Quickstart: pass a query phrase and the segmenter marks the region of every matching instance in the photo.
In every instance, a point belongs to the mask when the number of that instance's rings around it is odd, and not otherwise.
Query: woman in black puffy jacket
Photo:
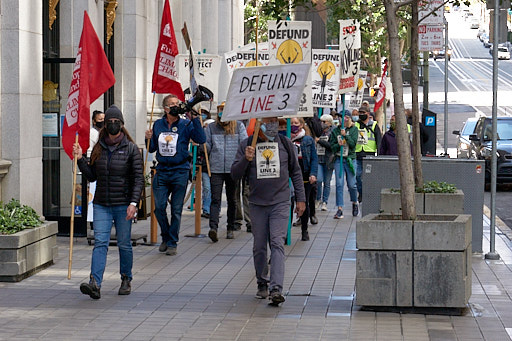
[[[75,144],[73,151],[78,160],[78,166],[88,181],[97,181],[96,191],[93,203],[94,207],[94,235],[95,241],[92,257],[90,278],[89,283],[81,283],[80,288],[81,292],[95,299],[101,298],[100,291],[106,260],[112,225],[113,220],[115,225],[120,259],[121,286],[118,292],[119,295],[128,295],[131,291],[133,256],[131,241],[131,223],[136,214],[144,184],[143,165],[142,158],[137,146],[124,127],[124,120],[121,111],[115,106],[111,106],[105,113],[105,127],[100,131],[99,140],[93,149],[89,164],[82,154],[82,150],[79,144]]]

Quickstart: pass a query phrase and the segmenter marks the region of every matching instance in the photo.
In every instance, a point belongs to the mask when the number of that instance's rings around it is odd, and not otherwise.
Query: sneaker
[[[80,286],[80,290],[83,294],[88,295],[93,299],[99,299],[101,298],[100,289],[96,284],[95,280],[91,276],[90,283],[82,283]]]
[[[316,216],[311,216],[310,219],[311,224],[315,225],[318,224],[318,218],[317,220]]]
[[[342,209],[338,209],[334,217],[334,219],[341,219],[345,216],[343,216],[343,212]]]
[[[284,296],[281,293],[279,289],[272,289],[270,293],[270,295],[269,299],[271,300],[271,304],[277,306],[281,303],[283,303],[285,300]]]
[[[177,247],[169,247],[167,251],[166,250],[166,255],[171,256],[173,256],[177,254]]]
[[[166,251],[168,247],[166,242],[162,242],[159,247],[159,252],[164,252]]]
[[[327,203],[323,202],[321,205],[321,211],[326,211],[328,210]]]
[[[228,230],[227,232],[226,239],[234,239],[234,232],[232,230]]]
[[[268,289],[268,285],[266,284],[258,284],[258,290],[256,294],[256,298],[263,299],[267,298],[269,295]]]
[[[318,209],[321,205],[322,204],[321,201],[317,200],[315,202],[315,208],[317,208]]]
[[[304,241],[308,241],[310,240],[309,236],[308,231],[302,231],[302,235],[301,240]]]
[[[300,218],[296,220],[293,224],[293,226],[297,227],[295,226],[301,226],[301,219]]]
[[[118,295],[129,295],[131,292],[131,281],[127,276],[123,275],[122,278],[122,282],[118,292]]]
[[[201,215],[201,217],[209,219],[210,215],[209,213],[205,212],[204,211]]]
[[[217,232],[215,229],[210,229],[209,233],[208,234],[209,237],[214,243],[218,241]]]
[[[358,205],[358,204],[354,202],[352,205],[352,214],[355,218],[356,215],[357,217],[359,212]]]
[[[235,223],[234,227],[234,231],[240,231],[242,226],[242,224]]]

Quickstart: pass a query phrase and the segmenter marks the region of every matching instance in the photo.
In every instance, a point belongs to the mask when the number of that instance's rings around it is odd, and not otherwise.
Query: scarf
[[[298,140],[305,136],[305,131],[306,130],[302,129],[295,135],[291,134],[291,140],[293,141]]]
[[[121,132],[116,138],[112,139],[111,139],[109,134],[105,135],[104,139],[105,143],[109,146],[117,145],[118,144],[122,141],[125,136],[123,132]]]

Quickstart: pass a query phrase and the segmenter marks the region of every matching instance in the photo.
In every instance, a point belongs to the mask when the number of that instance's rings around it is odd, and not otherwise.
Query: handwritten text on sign
[[[227,96],[226,105],[223,111],[222,121],[241,120],[249,118],[253,118],[270,117],[296,114],[310,68],[310,64],[286,64],[272,66],[244,68],[236,69],[233,74]]]
[[[356,20],[348,19],[350,20],[339,20],[340,26],[340,54],[341,60],[339,93],[344,93],[356,91],[357,87],[359,70],[361,58],[361,40],[360,23]]]

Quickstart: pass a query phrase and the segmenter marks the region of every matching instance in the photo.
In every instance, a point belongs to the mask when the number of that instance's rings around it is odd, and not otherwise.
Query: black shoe
[[[234,229],[232,230],[236,231],[240,231],[242,226],[241,224],[235,224],[234,227]]]
[[[352,214],[353,216],[357,216],[359,212],[358,205],[357,203],[353,203],[352,206]]]
[[[164,252],[166,251],[168,247],[166,242],[162,242],[159,247],[159,252]]]
[[[215,229],[210,229],[209,233],[208,234],[209,237],[214,243],[218,241],[217,232]]]
[[[177,254],[177,247],[169,247],[167,251],[166,250],[166,255],[171,256],[173,256]]]
[[[205,212],[204,211],[201,215],[201,217],[209,219],[210,215],[209,213]]]
[[[308,231],[302,231],[302,236],[301,240],[304,241],[308,241],[310,240]]]
[[[343,216],[343,211],[340,209],[338,209],[334,217],[334,219],[341,219],[345,216]]]
[[[234,239],[234,232],[232,230],[228,230],[227,232],[226,239]]]
[[[122,282],[118,292],[118,295],[129,295],[131,292],[131,281],[128,277],[123,275],[122,278]]]
[[[300,218],[296,220],[293,224],[293,226],[297,227],[295,226],[301,226],[301,219]]]
[[[269,295],[268,289],[268,285],[266,284],[258,284],[258,290],[256,294],[256,298],[263,299],[267,298]]]
[[[251,225],[246,225],[246,231],[249,233],[253,232],[252,231],[252,229]]]
[[[311,224],[315,225],[318,224],[318,218],[317,220],[316,216],[311,216],[310,219]]]
[[[99,299],[101,298],[100,289],[96,284],[95,280],[91,277],[91,283],[82,283],[80,286],[80,290],[83,294],[88,295],[93,299]]]
[[[270,297],[269,298],[271,301],[270,305],[278,306],[279,304],[284,302],[285,300],[284,296],[281,294],[280,290],[276,289],[272,289],[270,293]]]

